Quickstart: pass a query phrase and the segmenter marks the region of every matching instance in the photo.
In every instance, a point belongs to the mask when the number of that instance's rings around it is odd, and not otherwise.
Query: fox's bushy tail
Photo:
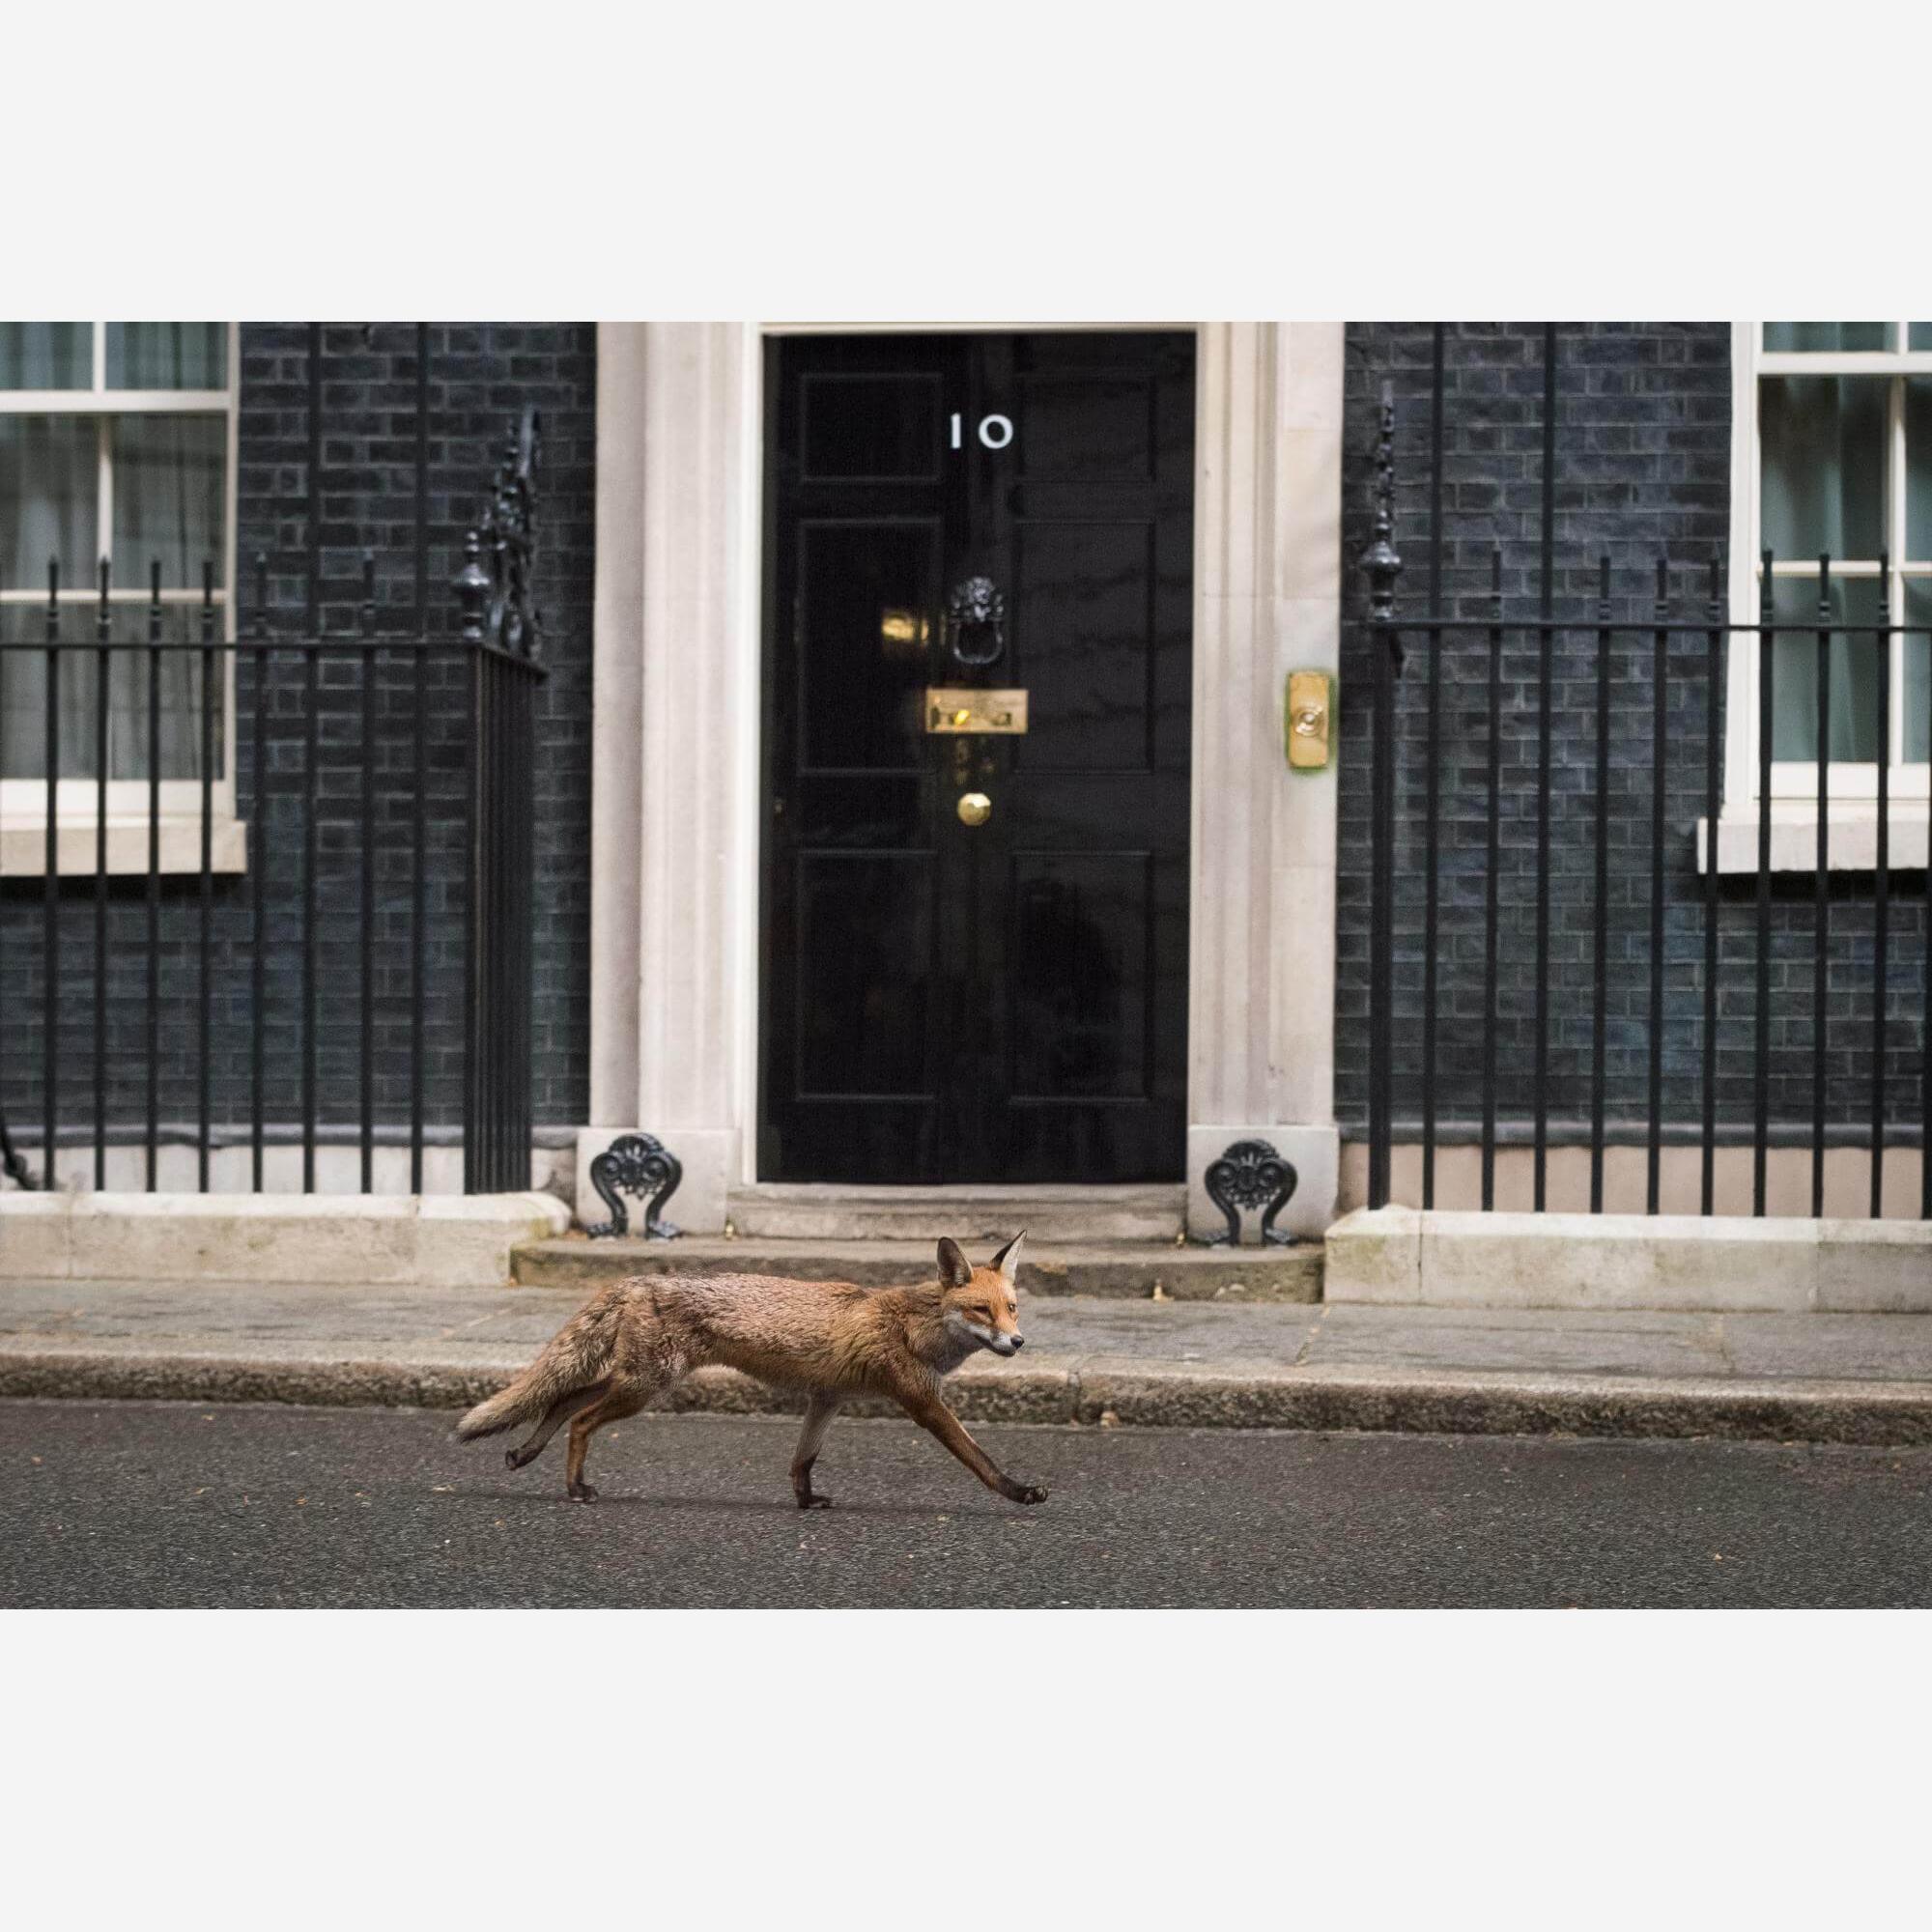
[[[545,1348],[530,1367],[496,1395],[470,1408],[455,1426],[458,1438],[468,1440],[493,1435],[526,1420],[538,1421],[561,1399],[602,1378],[609,1372],[615,1314],[604,1306],[602,1296],[570,1321]]]

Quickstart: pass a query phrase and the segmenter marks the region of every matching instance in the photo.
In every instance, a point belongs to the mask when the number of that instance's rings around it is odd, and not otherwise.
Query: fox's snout
[[[955,1311],[947,1318],[957,1330],[976,1344],[1005,1357],[1013,1356],[1024,1345],[1024,1337],[1015,1329],[1003,1329],[986,1321]]]

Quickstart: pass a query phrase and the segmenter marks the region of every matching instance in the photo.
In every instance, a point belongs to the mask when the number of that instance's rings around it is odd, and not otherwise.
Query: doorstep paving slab
[[[467,1289],[214,1282],[68,1282],[0,1283],[0,1337],[43,1335],[79,1340],[192,1340],[198,1345],[293,1343],[304,1349],[351,1350],[375,1345],[421,1346],[459,1340],[539,1346],[584,1298],[569,1292],[503,1288]]]
[[[1843,1380],[1932,1380],[1932,1318],[1917,1314],[1814,1312],[1806,1314],[1724,1315],[1719,1321],[1727,1363],[1733,1374],[1749,1377]]]
[[[1569,1311],[1408,1307],[1348,1303],[1327,1307],[1303,1359],[1314,1367],[1368,1366],[1392,1369],[1516,1371],[1613,1376],[1721,1376],[1731,1368],[1723,1347],[1719,1318],[1709,1314],[1598,1310]]]

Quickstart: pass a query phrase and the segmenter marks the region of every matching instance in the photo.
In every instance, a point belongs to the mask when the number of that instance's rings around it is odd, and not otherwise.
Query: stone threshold
[[[521,1243],[510,1258],[515,1281],[524,1286],[571,1288],[586,1293],[598,1287],[633,1276],[709,1271],[781,1275],[797,1279],[844,1280],[869,1287],[892,1286],[932,1277],[935,1243],[928,1239],[829,1240],[687,1236],[668,1241],[624,1237],[593,1241],[581,1235]],[[1313,1303],[1321,1299],[1322,1250],[1319,1243],[1231,1249],[1155,1241],[1059,1242],[1030,1235],[1019,1274],[1022,1293],[1037,1295],[1229,1302]],[[964,1238],[969,1260],[988,1259],[986,1240]]]
[[[946,1234],[962,1242],[1005,1240],[1024,1229],[1033,1241],[1175,1241],[1184,1233],[1186,1186],[1178,1182],[1112,1185],[997,1185],[866,1186],[838,1183],[745,1183],[729,1189],[725,1208],[731,1229],[744,1237],[833,1241],[900,1238],[931,1241]],[[675,1221],[674,1205],[665,1210]]]

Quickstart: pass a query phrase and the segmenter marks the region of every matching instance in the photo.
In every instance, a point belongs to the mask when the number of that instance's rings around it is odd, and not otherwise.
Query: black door
[[[1194,345],[1186,333],[1125,332],[779,339],[768,346],[761,1179],[878,1182],[1088,1182],[1179,1179],[1184,1174]]]

